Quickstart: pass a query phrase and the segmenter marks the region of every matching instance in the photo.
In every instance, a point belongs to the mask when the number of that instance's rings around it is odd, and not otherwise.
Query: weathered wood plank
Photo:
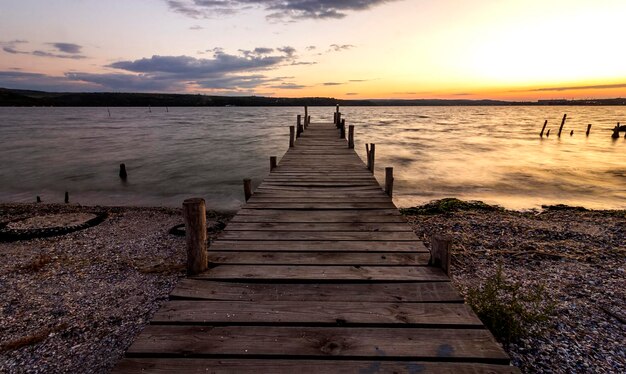
[[[361,203],[339,202],[326,203],[322,202],[300,203],[295,202],[291,203],[253,203],[249,202],[244,205],[244,208],[249,209],[269,209],[278,210],[282,209],[289,210],[326,210],[349,209],[359,210],[376,209],[388,209],[396,207],[391,202],[375,203],[377,202],[369,203]]]
[[[208,325],[221,324],[225,325],[242,324],[325,325],[329,326],[362,324],[371,325],[377,324],[392,325],[438,325],[442,327],[459,326],[477,328],[482,328],[482,323],[465,303],[405,303],[339,302],[299,301],[243,302],[225,301],[173,300],[164,304],[151,320],[151,324],[203,324]]]
[[[274,251],[285,251],[289,252],[304,251],[318,251],[325,252],[329,251],[366,252],[427,252],[428,250],[421,241],[403,241],[387,242],[381,241],[377,242],[369,241],[301,241],[297,240],[287,241],[249,241],[227,240],[218,240],[209,247],[208,251],[244,251],[251,250]]]
[[[236,216],[232,218],[230,222],[298,222],[302,223],[311,222],[343,222],[347,223],[354,222],[368,223],[377,222],[388,222],[407,223],[406,219],[395,209],[391,210],[377,210],[370,212],[365,210],[359,211],[349,211],[343,210],[329,211],[285,211],[268,209],[264,210],[246,209],[245,208],[240,210]]]
[[[401,358],[437,360],[441,361],[462,360],[482,361],[486,363],[507,363],[509,358],[487,330],[479,329],[432,329],[428,328],[406,329],[372,328],[339,328],[236,326],[219,327],[151,325],[144,330],[127,351],[127,356],[162,355],[185,357],[237,356],[324,357],[342,356],[347,357],[370,357],[374,359],[383,355],[386,359]]]
[[[189,299],[247,301],[332,301],[357,302],[361,301],[376,302],[452,302],[461,302],[464,300],[449,282],[413,283],[323,283],[318,284],[290,283],[255,283],[212,281],[192,279],[181,279],[170,295],[171,299]]]
[[[313,281],[321,282],[336,281],[366,281],[370,282],[381,281],[449,282],[449,278],[445,275],[441,269],[427,266],[346,266],[272,265],[219,265],[197,275],[193,279],[224,280],[238,280],[242,279],[263,281],[268,280]]]
[[[416,241],[417,237],[411,230],[406,231],[329,231],[232,231],[224,231],[219,235],[219,239],[246,241],[253,240],[257,241],[268,240],[276,241],[309,240],[317,241],[318,240],[343,241],[361,241],[365,240],[372,241]]]
[[[317,231],[329,232],[336,231],[356,231],[379,232],[395,231],[412,232],[411,227],[404,223],[319,223],[302,223],[294,222],[272,223],[268,222],[264,223],[253,223],[229,222],[225,229],[227,231]],[[416,240],[415,235],[412,240]]]
[[[210,359],[152,358],[129,358],[123,360],[114,368],[113,373],[118,374],[163,374],[167,373],[224,374],[238,373],[243,374],[317,374],[324,373],[347,374],[364,373],[431,374],[517,374],[521,372],[516,368],[506,365],[471,363],[448,363],[417,361],[379,361],[380,357],[369,361],[320,360],[246,359]]]
[[[232,264],[301,265],[348,265],[353,266],[358,265],[362,266],[369,265],[381,265],[392,266],[396,265],[411,266],[423,266],[427,265],[431,254],[427,252],[413,253],[383,252],[372,252],[368,253],[358,252],[305,252],[247,251],[243,252],[239,251],[208,251],[208,260],[209,264]]]

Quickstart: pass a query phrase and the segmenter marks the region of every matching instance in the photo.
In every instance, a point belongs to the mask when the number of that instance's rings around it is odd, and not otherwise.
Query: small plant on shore
[[[495,205],[490,205],[480,201],[464,201],[454,198],[443,198],[445,199],[435,200],[423,205],[409,208],[400,209],[401,213],[405,215],[432,215],[449,213],[459,211],[501,211],[504,209]]]
[[[498,266],[495,274],[487,278],[484,283],[477,287],[469,287],[466,300],[481,320],[485,324],[498,340],[506,344],[516,341],[530,332],[531,328],[541,323],[546,322],[554,310],[554,304],[548,301],[547,294],[543,285],[537,285],[523,289],[520,283],[508,281],[503,274],[502,266]]]

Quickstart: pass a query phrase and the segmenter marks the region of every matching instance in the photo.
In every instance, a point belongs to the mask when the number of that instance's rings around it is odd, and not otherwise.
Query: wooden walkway
[[[209,270],[197,276],[181,280],[171,294],[170,298],[130,347],[114,373],[196,372],[201,373],[455,373],[519,373],[516,368],[509,366],[509,358],[462,299],[441,269],[427,266],[429,254],[353,149],[349,149],[334,124],[311,124],[229,224],[221,236],[209,249]]]

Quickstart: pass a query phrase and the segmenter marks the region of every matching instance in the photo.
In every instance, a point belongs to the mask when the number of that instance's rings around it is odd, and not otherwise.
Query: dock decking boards
[[[177,372],[218,373],[488,373],[519,373],[517,369],[509,365],[509,358],[452,286],[450,280],[440,269],[427,266],[429,251],[417,238],[372,174],[340,135],[334,124],[320,123],[310,125],[228,225],[220,237],[209,248],[209,271],[181,280],[171,294],[170,298],[126,352],[126,356],[114,369],[114,373],[154,373]]]

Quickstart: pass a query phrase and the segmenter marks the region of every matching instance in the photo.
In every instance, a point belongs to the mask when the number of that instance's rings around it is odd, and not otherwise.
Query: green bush
[[[511,343],[528,334],[532,327],[546,321],[554,310],[554,304],[548,301],[547,294],[543,285],[534,286],[523,289],[521,284],[508,281],[503,274],[502,267],[498,266],[495,274],[486,279],[484,283],[478,287],[468,289],[466,300],[481,320],[500,342]]]

